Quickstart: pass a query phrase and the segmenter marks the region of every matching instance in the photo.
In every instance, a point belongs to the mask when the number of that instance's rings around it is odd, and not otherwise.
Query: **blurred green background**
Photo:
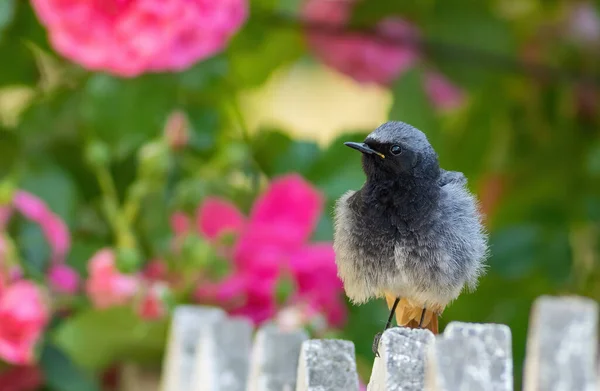
[[[420,62],[387,86],[361,84],[321,64],[311,53],[298,22],[300,2],[291,0],[252,0],[250,18],[225,51],[180,73],[149,74],[128,79],[86,71],[60,57],[51,48],[45,32],[26,1],[0,1],[0,193],[10,186],[28,190],[43,198],[67,222],[73,233],[73,248],[67,261],[85,275],[86,262],[95,250],[112,242],[110,229],[100,214],[100,188],[90,166],[108,161],[119,198],[124,199],[139,170],[139,150],[149,151],[141,169],[152,179],[140,205],[143,212],[134,226],[145,255],[158,254],[168,246],[168,216],[175,209],[193,210],[207,193],[234,199],[246,212],[265,179],[295,171],[323,190],[328,205],[314,239],[332,241],[332,205],[345,190],[359,188],[364,180],[358,157],[341,142],[360,139],[387,119],[406,121],[426,133],[440,157],[442,168],[464,172],[486,213],[492,252],[488,270],[476,292],[463,294],[442,316],[442,327],[451,320],[503,323],[512,328],[516,378],[519,383],[531,302],[542,294],[578,294],[600,299],[598,272],[600,205],[600,102],[598,88],[600,61],[599,2],[514,0],[465,1],[461,0],[429,0],[416,2],[362,1],[351,19],[357,27],[369,26],[387,15],[399,15],[416,23],[426,43]],[[384,325],[388,310],[382,300],[359,306],[349,306],[350,316],[339,336],[355,342],[360,372],[367,381],[372,361],[371,338]],[[425,68],[436,68],[465,92],[465,103],[453,110],[438,111],[427,97],[423,82]],[[147,147],[161,138],[166,119],[176,109],[188,115],[192,134],[186,146],[166,156]],[[30,271],[42,270],[48,251],[40,233],[25,223],[13,234]],[[583,23],[577,16],[583,8],[588,13]],[[551,72],[536,63],[558,70]]]

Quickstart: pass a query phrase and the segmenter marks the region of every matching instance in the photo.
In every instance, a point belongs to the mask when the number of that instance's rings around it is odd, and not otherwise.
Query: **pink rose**
[[[332,33],[320,31],[307,31],[306,35],[309,45],[317,57],[325,64],[351,77],[358,82],[365,83],[388,84],[405,71],[413,66],[419,58],[419,52],[414,45],[402,44],[403,39],[412,42],[418,40],[418,30],[413,25],[406,21],[398,18],[390,18],[382,21],[376,27],[376,33],[391,40],[396,39],[401,43],[388,43],[368,36],[355,33]],[[304,5],[303,14],[306,21],[322,23],[343,29],[351,15],[352,9],[356,1],[350,0],[307,0]]]
[[[324,25],[341,31],[331,32],[308,28],[305,35],[309,46],[316,57],[326,65],[350,77],[360,83],[373,83],[381,85],[389,85],[409,69],[416,66],[422,55],[419,45],[420,33],[418,28],[406,20],[396,17],[383,19],[374,28],[373,32],[377,37],[371,35],[344,31],[351,16],[356,0],[305,0],[303,12],[305,21]],[[464,92],[441,75],[434,72],[428,72],[425,76],[424,88],[433,104],[440,110],[450,110],[459,107],[464,99]]]
[[[245,0],[116,0],[94,1],[50,0],[32,0],[33,7],[41,22],[48,30],[51,44],[60,54],[90,70],[107,72],[126,77],[131,77],[146,72],[180,71],[200,60],[211,56],[222,50],[247,18],[248,6]]]
[[[209,239],[214,239],[223,234],[229,232],[237,233],[241,230],[245,223],[245,218],[237,209],[234,205],[226,201],[212,197],[208,197],[198,209],[196,218],[197,230],[202,233]]]
[[[28,364],[33,361],[34,347],[49,320],[49,311],[40,291],[35,284],[26,280],[20,280],[6,287],[0,297],[0,357],[7,362],[14,364]]]
[[[313,312],[324,312],[332,324],[339,325],[345,318],[345,306],[341,296],[343,289],[337,276],[332,243],[313,245],[307,243],[315,228],[323,208],[324,198],[316,189],[298,175],[293,174],[274,179],[264,194],[257,199],[247,221],[231,203],[210,198],[201,206],[198,215],[198,228],[205,237],[213,238],[224,232],[235,231],[238,235],[231,257],[235,272],[218,283],[204,281],[197,287],[196,298],[201,301],[218,302],[233,314],[249,317],[257,324],[274,317],[277,313],[276,287],[283,273],[289,273],[294,280],[297,290],[292,296],[292,300],[308,305]]]
[[[90,260],[88,264],[89,277],[86,283],[86,291],[93,304],[97,308],[107,308],[113,306],[125,305],[135,293],[138,287],[138,281],[136,277],[123,274],[118,271],[115,264],[115,253],[110,249],[101,249]]]

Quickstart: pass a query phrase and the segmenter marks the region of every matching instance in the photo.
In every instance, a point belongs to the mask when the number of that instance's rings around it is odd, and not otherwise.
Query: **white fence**
[[[358,391],[358,380],[353,342],[340,340],[310,340],[304,331],[285,332],[272,325],[264,326],[254,334],[251,324],[241,319],[229,318],[219,309],[183,305],[177,309],[172,324],[160,391]],[[368,391],[513,391],[513,376],[511,331],[506,325],[451,322],[441,335],[435,336],[426,330],[395,328],[387,330],[382,337],[379,350],[381,357],[376,358],[368,387]],[[537,299],[531,314],[524,379],[524,391],[599,391],[600,387],[597,377],[597,329],[598,305],[592,300],[576,297],[544,297]]]

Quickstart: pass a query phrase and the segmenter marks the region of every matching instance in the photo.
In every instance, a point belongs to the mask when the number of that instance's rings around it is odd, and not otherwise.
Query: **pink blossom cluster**
[[[216,302],[235,315],[245,316],[257,323],[273,318],[280,308],[277,298],[277,286],[284,280],[292,284],[292,292],[286,304],[306,309],[307,313],[324,315],[330,325],[337,326],[343,323],[346,315],[342,294],[342,285],[337,275],[332,244],[328,242],[318,243],[309,243],[310,236],[315,228],[323,208],[323,197],[318,191],[298,175],[292,174],[273,180],[266,191],[256,200],[249,217],[245,217],[232,203],[218,198],[208,198],[199,206],[196,217],[196,232],[214,244],[227,258],[233,269],[232,273],[220,281],[202,280],[196,291],[196,299],[201,302]],[[182,235],[193,225],[180,214],[173,219],[175,231]],[[224,236],[235,234],[235,243],[229,247],[218,240]]]
[[[137,312],[142,319],[151,320],[161,318],[166,314],[167,310],[164,299],[167,288],[161,281],[155,281],[142,273],[126,274],[119,271],[116,264],[116,254],[114,250],[109,248],[103,248],[96,252],[88,262],[88,277],[85,288],[87,294],[95,308],[104,309],[116,306],[122,306],[134,304]],[[151,268],[154,263],[150,263]]]
[[[382,19],[375,27],[374,33],[384,39],[353,32],[333,32],[307,28],[306,39],[315,56],[325,64],[361,83],[373,83],[387,86],[406,71],[415,66],[421,57],[421,52],[419,47],[420,31],[415,25],[406,20],[396,17]],[[304,19],[309,22],[314,22],[342,30],[348,23],[356,0],[305,0],[302,11]],[[434,71],[427,71],[425,75],[425,90],[434,105],[440,109],[447,110],[460,106],[464,98],[463,92],[442,75]]]
[[[11,258],[7,235],[4,231],[15,210],[27,219],[39,225],[51,249],[51,266],[47,277],[56,292],[73,293],[77,289],[79,278],[76,272],[63,263],[70,246],[70,234],[66,225],[60,217],[51,211],[41,199],[25,191],[17,191],[9,204],[0,207],[0,358],[14,364],[29,364],[33,362],[35,346],[49,320],[49,303],[42,291],[32,282],[22,278],[19,265]]]
[[[33,282],[26,280],[20,280],[8,282],[0,279],[0,358],[7,362],[14,364],[29,364],[33,362],[35,346],[47,324],[49,320],[49,313],[48,304],[45,300],[41,290]]]
[[[211,56],[222,50],[247,18],[248,8],[246,0],[94,0],[87,1],[68,0],[30,0],[41,22],[48,30],[50,42],[60,54],[90,70],[107,72],[126,77],[131,77],[147,72],[180,71],[200,60]]]

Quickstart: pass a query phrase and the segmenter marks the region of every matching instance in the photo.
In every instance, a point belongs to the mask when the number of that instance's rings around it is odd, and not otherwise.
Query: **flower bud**
[[[189,143],[190,133],[189,123],[186,114],[182,111],[176,110],[171,113],[167,119],[164,129],[164,138],[171,149],[176,150],[182,149],[184,147]]]
[[[105,143],[98,140],[94,140],[86,146],[85,153],[85,158],[88,163],[89,164],[94,167],[100,167],[105,166],[109,164],[111,159],[110,149],[108,147]]]
[[[119,271],[123,273],[131,273],[136,271],[139,269],[142,262],[142,257],[139,251],[134,248],[124,247],[117,250],[116,265]]]
[[[149,179],[161,179],[165,177],[168,171],[170,163],[170,158],[167,144],[160,141],[153,141],[144,145],[140,150],[138,155],[139,171],[141,177]]]

